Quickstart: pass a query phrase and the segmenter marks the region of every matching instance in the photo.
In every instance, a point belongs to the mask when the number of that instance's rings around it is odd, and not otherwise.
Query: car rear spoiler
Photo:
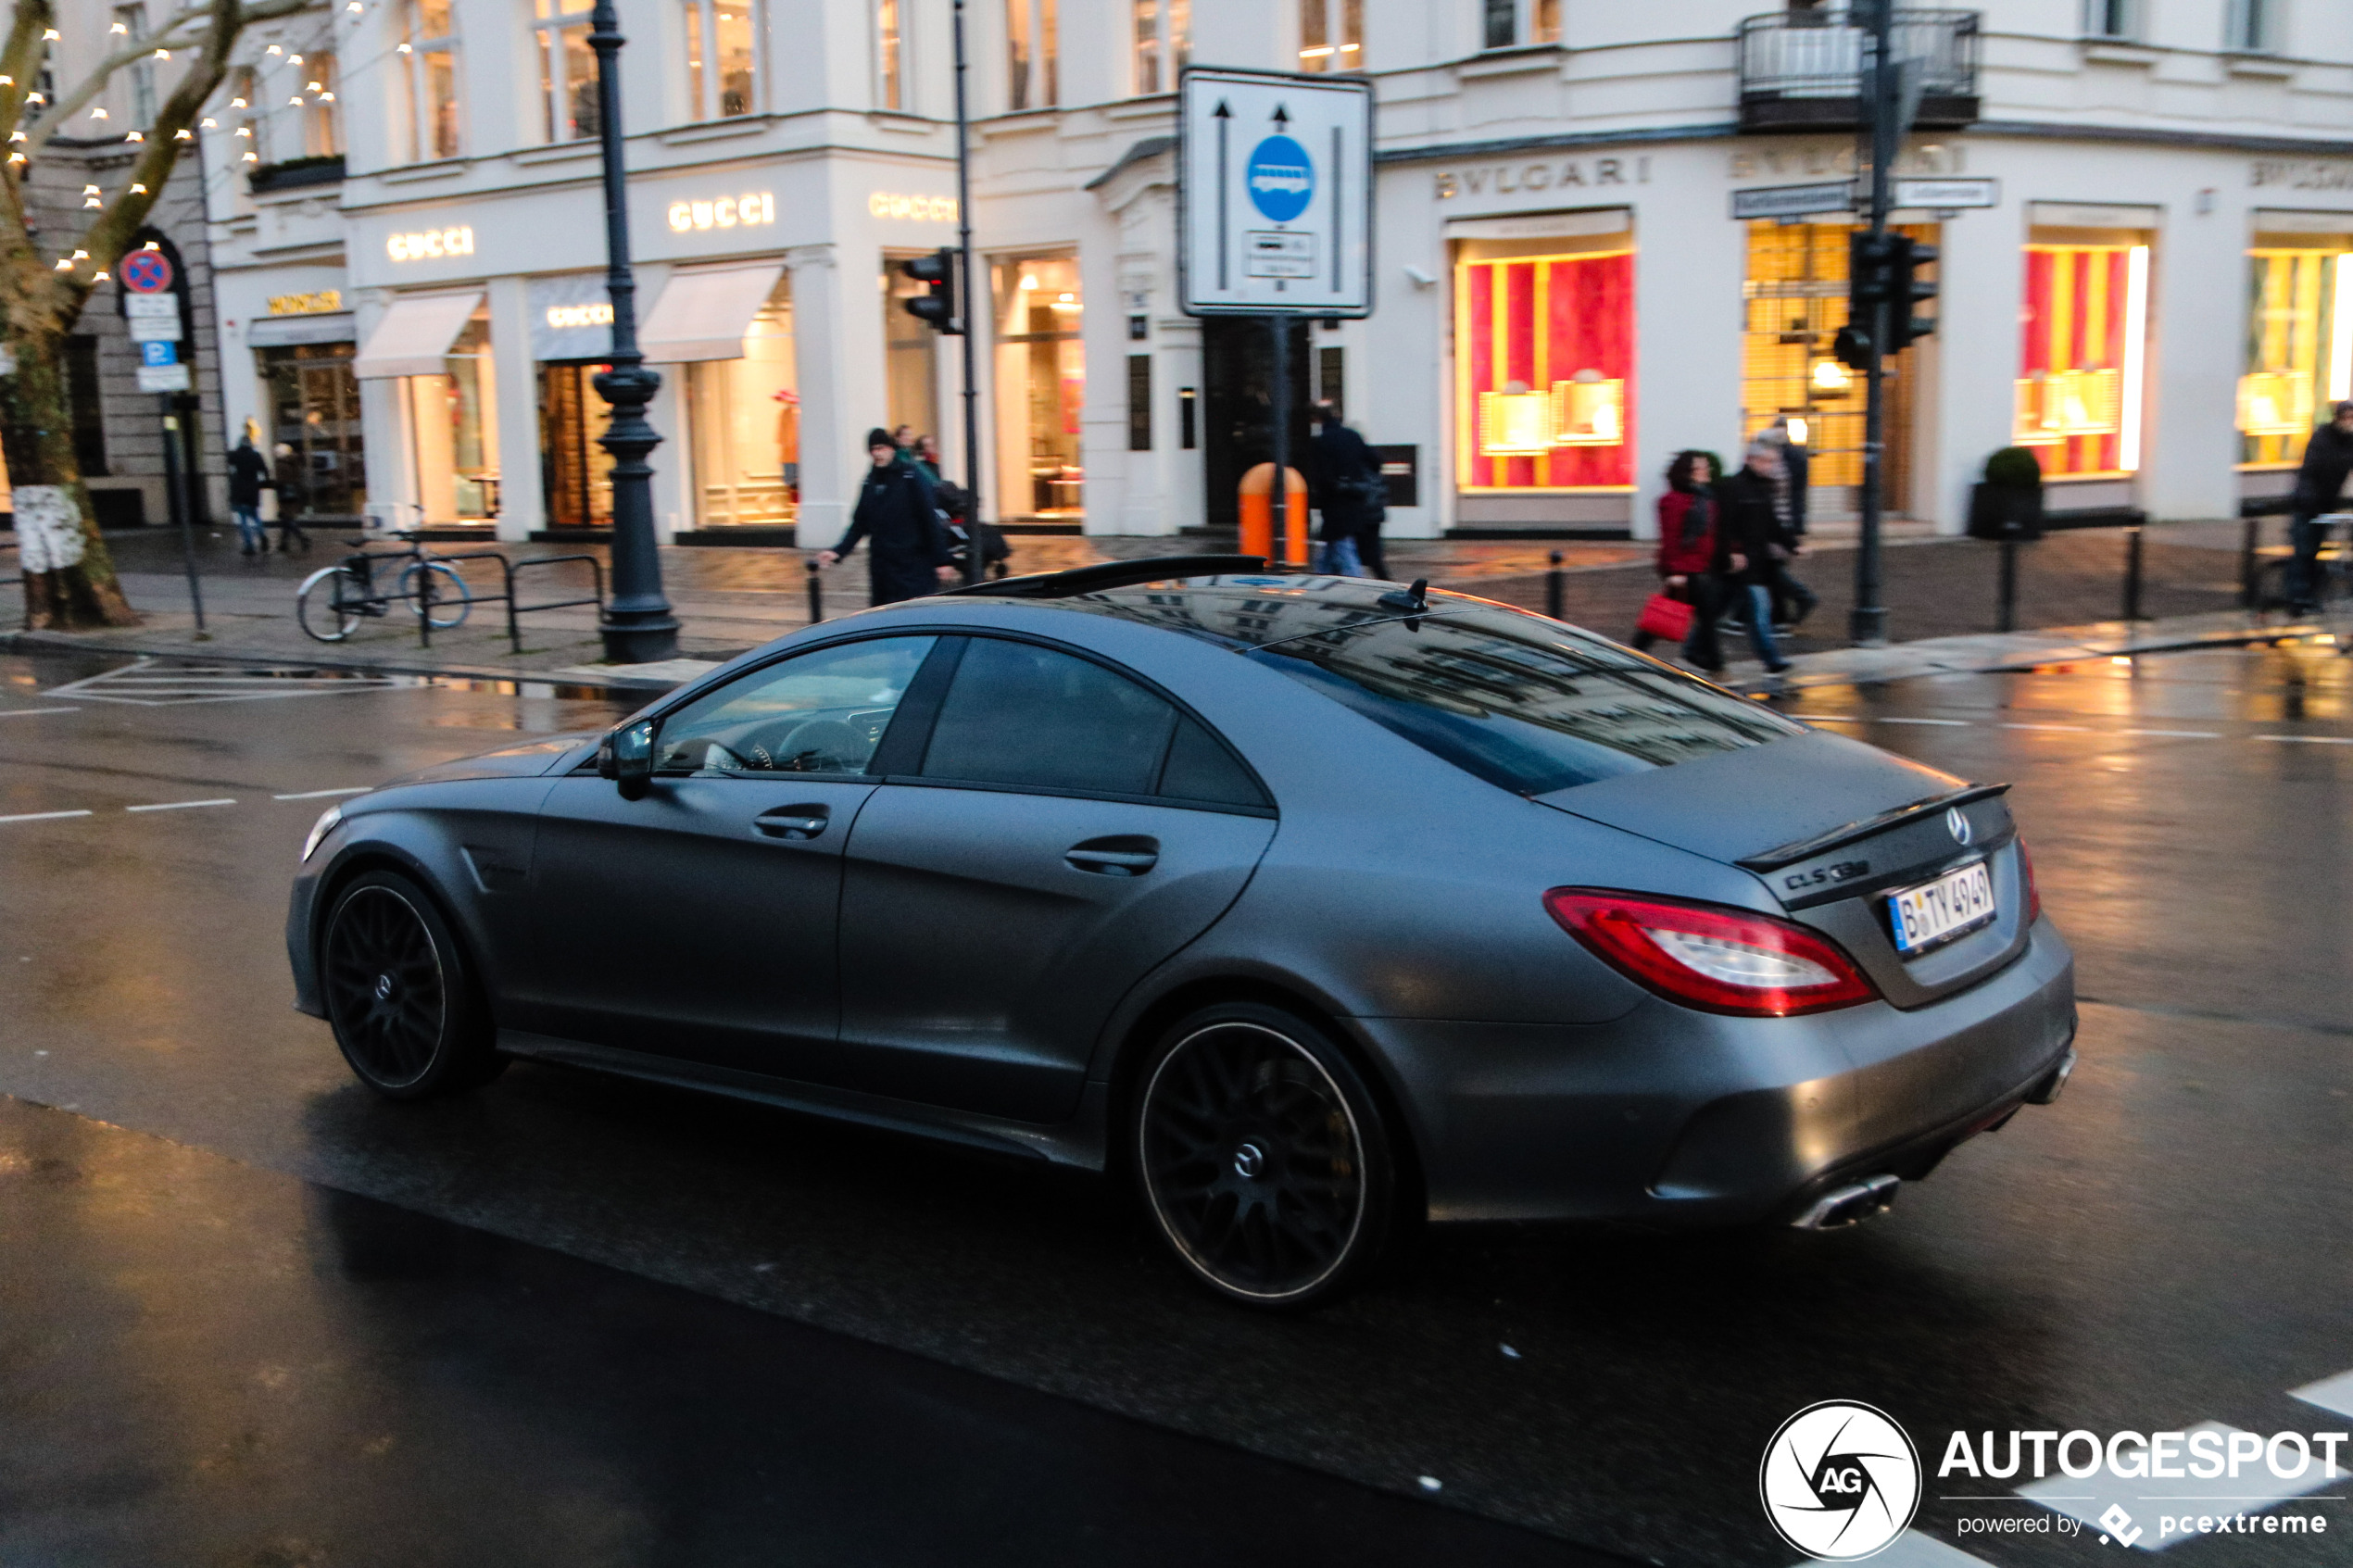
[[[1755,872],[1770,872],[1880,833],[1918,818],[2004,794],[2012,786],[2007,783],[1974,785],[1906,805],[1735,861],[1738,866]]]
[[[1033,598],[1058,598],[1164,580],[1264,571],[1267,558],[1259,556],[1204,554],[1110,561],[1052,572],[985,581],[941,591],[946,595]]]

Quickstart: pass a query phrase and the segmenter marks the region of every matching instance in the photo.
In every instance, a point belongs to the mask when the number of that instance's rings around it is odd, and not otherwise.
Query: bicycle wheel
[[[357,574],[341,565],[322,568],[304,580],[297,591],[297,621],[304,633],[315,639],[328,644],[344,640],[357,628],[361,618],[356,603],[366,596]]]
[[[401,573],[400,589],[421,620],[428,613],[422,594],[426,580],[423,574],[432,572],[431,588],[433,598],[431,626],[436,630],[452,629],[463,624],[471,610],[472,596],[468,584],[456,569],[440,561],[412,563]]]

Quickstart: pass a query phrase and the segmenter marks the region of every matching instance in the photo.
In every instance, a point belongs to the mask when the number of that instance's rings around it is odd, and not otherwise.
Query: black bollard
[[[812,558],[806,561],[807,578],[807,590],[811,624],[816,624],[824,620],[820,567],[817,561]]]
[[[2258,601],[2257,567],[2259,519],[2250,514],[2244,520],[2240,566],[2240,607],[2244,609],[2256,609],[2261,608]]]
[[[2017,555],[2019,526],[2015,521],[2005,521],[2002,538],[1996,631],[2007,633],[2015,630],[2017,579]]]
[[[2127,546],[2122,608],[2122,619],[2130,623],[2145,619],[2142,612],[2143,581],[2143,530],[2138,524],[2126,528]]]
[[[1562,570],[1564,559],[1563,551],[1551,551],[1545,584],[1545,596],[1546,615],[1556,620],[1564,619],[1564,581]]]

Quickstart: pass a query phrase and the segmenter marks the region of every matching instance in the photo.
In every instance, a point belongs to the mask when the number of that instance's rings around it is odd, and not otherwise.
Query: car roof
[[[1441,590],[1426,590],[1422,609],[1407,609],[1395,602],[1403,592],[1395,583],[1321,574],[1264,571],[1179,578],[1049,598],[1026,598],[1016,601],[1029,608],[1076,611],[1173,632],[1224,647],[1249,648],[1368,623],[1481,608],[1514,610],[1511,607]]]

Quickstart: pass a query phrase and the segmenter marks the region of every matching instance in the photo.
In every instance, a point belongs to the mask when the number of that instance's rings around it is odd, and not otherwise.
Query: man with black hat
[[[871,539],[871,603],[877,606],[920,596],[934,591],[937,583],[956,580],[950,545],[930,482],[911,463],[900,461],[900,448],[888,432],[877,427],[869,433],[868,447],[871,462],[849,527],[837,546],[816,555],[820,567],[830,567],[854,550],[861,539]]]
[[[2339,509],[2339,495],[2349,473],[2353,473],[2353,400],[2335,403],[2330,423],[2319,427],[2307,444],[2294,493],[2290,533],[2294,554],[2289,572],[2289,591],[2296,613],[2309,613],[2318,608],[2318,557],[2329,531],[2322,518]]]

